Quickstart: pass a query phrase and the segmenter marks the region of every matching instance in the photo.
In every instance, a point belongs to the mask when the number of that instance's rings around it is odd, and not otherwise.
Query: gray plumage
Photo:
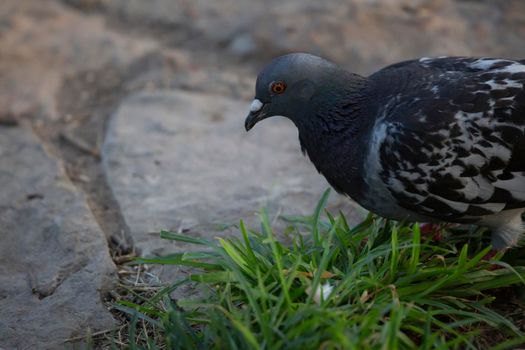
[[[428,222],[474,223],[492,228],[492,246],[498,250],[516,245],[525,228],[521,216],[525,209],[525,61],[485,58],[445,57],[406,61],[389,66],[365,78],[348,72],[320,57],[297,53],[276,58],[258,75],[255,98],[246,121],[247,131],[263,118],[278,115],[291,119],[298,129],[301,147],[319,171],[338,192],[346,194],[368,210],[390,219]]]

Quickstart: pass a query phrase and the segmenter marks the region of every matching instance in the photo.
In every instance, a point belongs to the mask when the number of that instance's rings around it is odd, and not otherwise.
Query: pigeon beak
[[[256,123],[268,117],[268,104],[263,104],[259,99],[254,99],[250,107],[250,112],[246,118],[245,122],[245,126],[246,132],[253,128]]]

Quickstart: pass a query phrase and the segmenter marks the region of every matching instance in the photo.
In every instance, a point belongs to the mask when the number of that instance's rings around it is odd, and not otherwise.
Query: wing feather
[[[424,59],[409,61],[388,67],[381,73],[391,76],[395,73],[402,77],[410,77],[410,82],[403,84],[403,90],[388,98],[397,100],[388,111],[381,111],[385,118],[380,122],[386,125],[388,135],[380,146],[381,178],[401,206],[424,215],[446,220],[459,222],[509,209],[525,207],[525,64],[517,61],[488,58],[453,58]]]

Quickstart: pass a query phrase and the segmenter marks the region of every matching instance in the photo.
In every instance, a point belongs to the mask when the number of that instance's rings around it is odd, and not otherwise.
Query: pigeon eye
[[[275,82],[271,83],[270,88],[271,92],[275,94],[280,94],[284,92],[286,88],[286,84],[284,82],[278,81],[279,82]]]

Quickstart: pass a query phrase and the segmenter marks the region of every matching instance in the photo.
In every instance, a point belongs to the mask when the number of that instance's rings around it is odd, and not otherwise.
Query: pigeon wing
[[[385,131],[379,150],[381,178],[400,206],[424,215],[444,220],[463,222],[476,221],[479,217],[497,213],[503,210],[525,207],[525,65],[517,61],[491,59],[453,58],[410,61],[385,68],[391,73],[400,70],[400,76],[411,76],[410,82],[404,85],[402,90],[390,95],[380,121]]]

